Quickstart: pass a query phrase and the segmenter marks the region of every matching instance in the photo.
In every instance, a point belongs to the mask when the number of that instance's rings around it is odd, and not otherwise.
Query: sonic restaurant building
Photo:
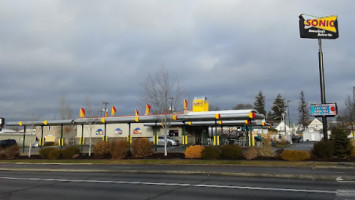
[[[245,122],[250,119],[249,118],[250,113],[255,112],[254,110],[226,110],[224,111],[190,112],[183,114],[155,115],[139,116],[137,121],[134,121],[138,116],[107,117],[109,118],[80,118],[74,122],[79,123],[76,127],[77,132],[76,136],[78,143],[82,143],[80,138],[84,138],[83,144],[88,144],[88,139],[90,138],[95,141],[104,140],[109,140],[126,138],[128,140],[142,137],[149,138],[155,136],[164,136],[164,131],[162,123],[166,117],[169,120],[166,123],[168,137],[179,141],[182,145],[183,136],[187,136],[186,145],[199,144],[206,145],[211,144],[214,140],[214,136],[218,136],[228,140],[232,139],[235,140],[244,138],[246,133],[245,127],[249,125]],[[257,125],[261,127],[264,121],[263,116],[257,114],[258,118],[251,120],[250,125],[254,127],[254,131]]]
[[[89,118],[83,117],[71,120],[58,120],[34,122],[8,122],[7,126],[22,125],[26,130],[26,126],[36,126],[36,136],[41,144],[48,142],[53,142],[56,144],[85,145],[94,144],[99,141],[105,140],[109,141],[119,139],[126,139],[131,142],[136,138],[149,138],[153,137],[164,136],[164,130],[163,126],[165,126],[169,137],[173,139],[178,140],[180,144],[192,145],[197,144],[205,145],[235,143],[238,141],[240,145],[247,145],[248,138],[252,138],[261,133],[260,130],[267,131],[267,127],[263,128],[265,124],[265,117],[253,109],[243,110],[208,111],[208,103],[206,98],[194,99],[192,111],[186,111],[183,113],[177,113],[157,115],[151,115],[149,114],[143,115],[105,117],[91,117]]]

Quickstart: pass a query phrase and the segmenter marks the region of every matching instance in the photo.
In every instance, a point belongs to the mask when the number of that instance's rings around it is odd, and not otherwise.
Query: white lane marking
[[[336,178],[336,181],[340,183],[355,183],[355,181],[346,180],[342,180],[344,179],[340,176]]]
[[[336,181],[339,182],[343,180],[341,176],[340,176],[336,178]]]
[[[149,185],[170,186],[193,187],[219,188],[224,189],[241,189],[254,190],[277,191],[295,192],[316,193],[320,193],[337,194],[337,191],[317,190],[299,189],[285,188],[281,188],[259,187],[240,186],[232,185],[216,185],[200,184],[196,184],[174,183],[152,182],[127,181],[120,181],[98,180],[89,180],[61,179],[55,179],[33,178],[27,178],[7,177],[0,177],[0,179],[9,180],[17,180],[40,181],[48,181],[63,182],[86,183],[103,183],[122,184],[145,185]]]
[[[234,186],[216,185],[193,185],[196,187],[202,187],[219,188],[237,189],[242,189],[257,190],[261,190],[278,191],[296,192],[319,193],[329,193],[334,194],[337,192],[335,191],[315,190],[300,189],[284,188],[277,188],[259,187],[239,186]]]
[[[337,195],[335,196],[340,197],[347,197],[347,200],[350,196],[352,200],[353,198],[354,200],[355,194],[355,190],[337,190]]]

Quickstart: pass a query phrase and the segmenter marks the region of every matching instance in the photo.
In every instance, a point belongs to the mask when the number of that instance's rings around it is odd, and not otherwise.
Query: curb
[[[285,174],[261,173],[251,173],[229,172],[217,172],[195,171],[165,171],[143,170],[100,170],[94,169],[96,170],[84,169],[43,169],[25,168],[27,169],[19,168],[0,168],[0,171],[10,171],[19,172],[17,171],[26,172],[65,172],[88,173],[109,173],[132,174],[159,174],[182,175],[189,175],[224,176],[240,177],[255,178],[272,178],[295,179],[319,180],[335,181],[340,178],[344,181],[355,181],[355,176],[351,176],[341,177],[333,175],[307,175]]]

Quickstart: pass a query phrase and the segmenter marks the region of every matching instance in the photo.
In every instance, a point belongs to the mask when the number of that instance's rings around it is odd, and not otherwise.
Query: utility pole
[[[103,104],[104,105],[103,112],[104,113],[103,116],[106,117],[107,117],[107,115],[108,111],[107,106],[109,103],[106,101],[104,101]]]

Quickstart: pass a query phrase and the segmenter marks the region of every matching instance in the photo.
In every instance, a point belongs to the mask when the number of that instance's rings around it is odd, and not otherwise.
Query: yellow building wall
[[[207,98],[200,98],[196,99],[196,97],[193,101],[193,112],[200,112],[209,111],[209,107],[208,103]]]

